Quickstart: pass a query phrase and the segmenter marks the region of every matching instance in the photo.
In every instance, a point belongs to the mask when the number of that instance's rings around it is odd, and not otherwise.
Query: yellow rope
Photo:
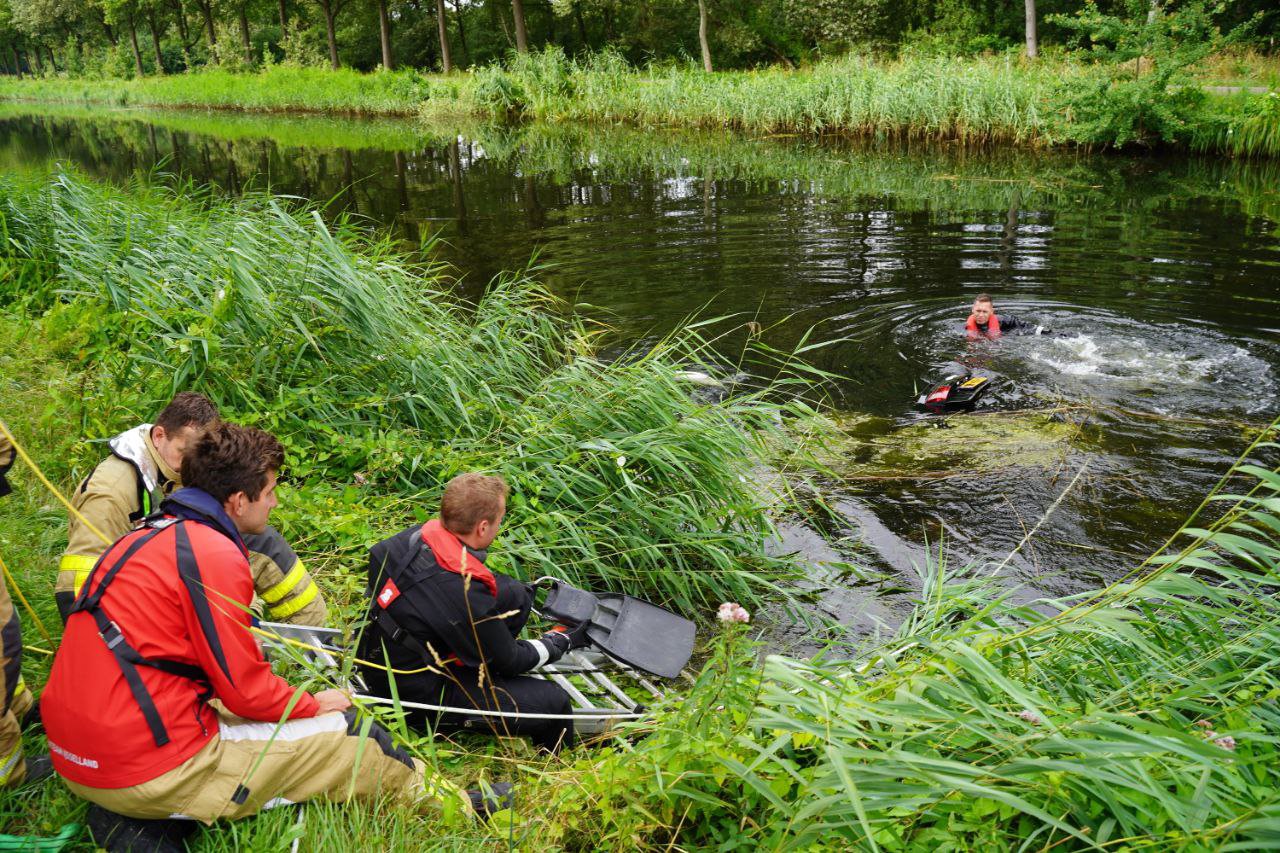
[[[278,643],[282,643],[309,651],[321,652],[345,659],[349,656],[342,651],[309,644],[292,638],[284,637],[275,633],[251,626],[250,631],[259,636]],[[378,669],[396,675],[413,675],[425,672],[430,672],[440,675],[448,674],[432,666],[428,665],[418,669],[406,670],[395,669],[384,664],[379,664],[354,657],[350,657],[352,661],[360,665]]]
[[[75,516],[94,534],[106,545],[111,545],[112,541],[77,510],[48,479],[39,467],[26,452],[23,446],[8,428],[0,419],[0,431],[11,443],[19,456],[31,469],[46,488]]]
[[[37,613],[26,597],[21,588],[1,557],[0,560],[0,567],[7,582],[32,617],[40,633],[51,646],[56,644]]]

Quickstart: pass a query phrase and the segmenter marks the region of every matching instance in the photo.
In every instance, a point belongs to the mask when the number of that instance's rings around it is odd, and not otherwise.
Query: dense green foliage
[[[1021,47],[1024,39],[1024,0],[902,0],[640,0],[527,0],[453,0],[436,4],[388,0],[309,0],[305,2],[174,3],[163,0],[96,0],[77,4],[62,0],[5,0],[0,5],[0,67],[42,74],[61,72],[77,76],[108,77],[169,73],[213,64],[232,69],[280,61],[305,65],[344,65],[367,71],[384,64],[440,69],[446,45],[454,67],[477,67],[500,60],[513,50],[556,47],[574,56],[612,48],[633,64],[699,58],[699,10],[706,7],[707,48],[716,68],[740,68],[771,64],[796,65],[859,48],[962,54]],[[1224,31],[1254,20],[1254,40],[1264,48],[1280,24],[1280,16],[1268,0],[1226,0],[1208,5],[1214,25]],[[1045,44],[1062,44],[1068,34],[1052,16],[1086,10],[1089,0],[1039,0],[1039,35]],[[1101,0],[1102,13],[1146,16],[1148,9],[1175,9],[1202,0],[1178,0],[1153,6],[1145,0]],[[438,15],[442,13],[446,41],[440,38]]]
[[[298,110],[358,114],[420,113],[434,122],[453,122],[462,116],[729,128],[759,133],[842,133],[874,138],[957,140],[973,143],[1075,144],[1094,147],[1163,145],[1248,156],[1280,154],[1273,97],[1252,94],[1208,95],[1188,80],[1185,61],[1172,55],[1159,60],[1164,71],[1129,80],[1128,65],[1095,64],[1068,59],[1028,63],[1002,58],[957,59],[918,57],[895,61],[873,61],[857,57],[820,63],[804,71],[770,70],[709,75],[684,67],[634,71],[613,52],[575,60],[554,49],[462,75],[421,75],[414,72],[379,72],[371,75],[277,67],[250,76],[217,70],[188,75],[104,81],[0,78],[0,98],[121,105],[204,106],[266,111]]]
[[[673,720],[633,748],[581,763],[565,773],[568,807],[555,839],[608,847],[629,843],[730,848],[747,842],[770,849],[845,847],[870,850],[1155,849],[1204,850],[1259,849],[1274,839],[1278,826],[1277,702],[1280,692],[1275,663],[1280,631],[1275,593],[1280,565],[1280,487],[1273,428],[1261,435],[1229,480],[1242,494],[1214,494],[1206,505],[1227,510],[1202,527],[1189,522],[1168,547],[1108,588],[1071,598],[1015,604],[1014,593],[997,580],[999,566],[925,567],[922,600],[895,636],[850,661],[797,661],[770,656],[758,675],[751,652],[722,641],[693,695]],[[582,787],[567,784],[570,773],[588,779]]]

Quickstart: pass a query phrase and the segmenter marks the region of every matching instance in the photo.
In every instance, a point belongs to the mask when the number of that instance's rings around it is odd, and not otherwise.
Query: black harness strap
[[[130,644],[117,623],[101,609],[101,601],[106,589],[122,568],[136,553],[164,529],[182,523],[176,520],[158,519],[147,522],[150,530],[131,544],[107,572],[91,594],[92,579],[105,559],[105,553],[92,570],[69,614],[85,611],[90,613],[98,627],[100,636],[115,659],[147,723],[157,748],[166,745],[170,740],[153,698],[142,680],[138,667],[145,666],[196,682],[198,702],[205,702],[214,695],[205,673],[199,666],[160,658],[145,658]],[[179,548],[179,571],[185,582],[191,570],[182,570],[183,554]],[[181,540],[189,543],[182,528],[177,527]]]

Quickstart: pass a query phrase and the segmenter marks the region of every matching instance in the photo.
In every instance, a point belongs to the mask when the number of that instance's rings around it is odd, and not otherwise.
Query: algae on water
[[[1052,467],[1058,465],[1081,439],[1083,426],[1064,411],[1030,411],[1024,412],[961,415],[947,418],[922,420],[906,424],[890,419],[857,414],[837,416],[838,438],[828,446],[830,456],[827,461],[833,471],[848,479],[940,478],[954,476],[979,476],[1018,467]]]

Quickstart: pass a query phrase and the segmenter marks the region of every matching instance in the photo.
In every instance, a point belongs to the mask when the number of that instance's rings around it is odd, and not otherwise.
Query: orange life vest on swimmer
[[[984,336],[991,338],[998,337],[1001,333],[1000,323],[998,315],[993,313],[987,322],[985,330],[979,328],[975,315],[970,314],[966,322],[966,330],[969,338],[974,339]]]

